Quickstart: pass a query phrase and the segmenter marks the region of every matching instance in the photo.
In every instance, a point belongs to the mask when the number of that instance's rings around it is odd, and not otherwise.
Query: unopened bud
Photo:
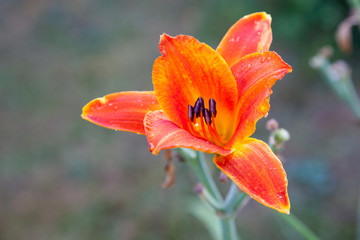
[[[333,48],[330,46],[323,46],[316,55],[310,59],[309,65],[313,68],[316,69],[321,67],[325,65],[330,57],[333,55]]]
[[[311,67],[315,69],[319,68],[324,65],[324,64],[326,61],[326,59],[324,57],[316,55],[317,56],[312,57],[309,62],[310,67]]]
[[[221,183],[222,182],[223,183],[227,183],[228,181],[228,177],[225,173],[221,172],[220,175],[219,179]]]
[[[266,123],[266,129],[270,131],[274,131],[278,129],[279,125],[277,121],[273,118],[269,119]]]
[[[330,72],[334,79],[339,80],[349,78],[351,74],[351,70],[349,66],[346,62],[342,60],[337,60],[339,61],[334,62],[328,70]]]
[[[281,128],[277,130],[274,134],[274,138],[276,143],[279,144],[283,143],[289,140],[290,139],[290,135],[288,131],[285,129],[283,128]]]
[[[332,47],[328,45],[327,45],[323,47],[319,50],[318,55],[319,55],[325,58],[330,58],[332,56],[334,51]]]
[[[197,183],[194,188],[194,192],[199,195],[201,195],[203,192],[204,188],[202,184],[201,183]]]
[[[352,11],[348,17],[341,22],[337,29],[335,36],[336,41],[339,47],[342,52],[348,54],[352,52],[353,46],[353,42],[352,44],[353,39],[352,28],[353,26],[358,25],[360,26],[360,19],[358,18],[358,14],[356,10]]]

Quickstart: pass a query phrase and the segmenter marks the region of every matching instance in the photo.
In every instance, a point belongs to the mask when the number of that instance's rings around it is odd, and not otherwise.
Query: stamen
[[[195,102],[194,107],[194,113],[196,118],[198,118],[200,116],[201,110],[201,101],[200,103],[199,99]]]
[[[190,132],[194,135],[196,135],[197,131],[195,129],[193,125],[193,122],[189,122]]]
[[[211,119],[211,115],[208,109],[205,109],[204,120],[205,118],[205,123],[209,125],[211,125],[212,120]]]
[[[188,109],[189,129],[191,133],[195,136],[199,136],[209,140],[215,144],[220,146],[223,145],[223,142],[217,131],[215,123],[215,118],[217,114],[216,106],[216,102],[213,98],[209,99],[209,109],[205,109],[204,100],[202,97],[198,97],[198,98],[195,102],[194,107],[188,104]]]
[[[212,116],[216,117],[217,112],[216,108],[216,104],[215,100],[211,98],[210,100],[209,98],[209,110]]]
[[[188,105],[188,119],[192,122],[194,122],[194,108],[190,105]]]
[[[203,135],[204,138],[207,139],[208,139],[208,136],[206,131],[205,126],[203,119],[204,119],[202,112],[200,115],[200,122]]]
[[[205,113],[205,108],[204,101],[202,97],[200,97],[196,100],[199,101],[201,105],[201,109],[200,110],[204,117]]]
[[[214,130],[210,125],[208,126],[209,132],[211,136],[212,141],[217,145],[221,145],[220,146],[222,145],[221,142],[217,137],[218,136],[216,132],[214,132]]]
[[[213,123],[210,127],[209,125],[209,130],[214,133],[214,136],[215,134],[217,140],[221,142],[222,142],[222,138],[220,137],[216,128],[216,125],[214,120],[214,116],[212,116],[212,121]]]

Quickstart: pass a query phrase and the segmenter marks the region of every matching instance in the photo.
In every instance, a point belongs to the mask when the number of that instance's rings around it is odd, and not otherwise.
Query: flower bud
[[[276,131],[278,129],[279,125],[277,121],[273,118],[269,119],[266,123],[266,129],[270,131]]]
[[[332,64],[329,68],[328,70],[331,75],[332,75],[334,80],[340,80],[348,78],[351,76],[351,70],[350,66],[344,61],[342,60],[338,60]]]
[[[221,183],[222,182],[223,183],[227,183],[228,181],[228,177],[225,173],[221,172],[220,175],[219,179]]]
[[[279,128],[281,129],[276,130],[274,134],[274,138],[276,143],[279,144],[283,143],[289,140],[290,139],[290,135],[288,131],[285,129],[283,128]]]
[[[203,192],[204,188],[202,184],[201,183],[197,183],[194,188],[194,192],[199,195],[201,195]]]
[[[338,46],[342,52],[347,54],[351,53],[353,49],[353,45],[352,41],[353,41],[352,27],[357,25],[360,26],[360,19],[359,19],[357,11],[355,11],[355,10],[351,12],[349,16],[340,23],[336,31],[335,37],[336,43],[337,41]]]

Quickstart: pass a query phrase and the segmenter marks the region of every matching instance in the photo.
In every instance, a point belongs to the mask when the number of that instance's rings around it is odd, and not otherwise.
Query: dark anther
[[[208,109],[205,109],[205,113],[204,116],[206,124],[212,125],[211,124],[211,115]]]
[[[201,111],[204,117],[205,113],[205,108],[204,101],[202,97],[200,97],[196,100],[200,102],[201,106]]]
[[[194,109],[194,113],[196,118],[198,118],[200,116],[201,108],[201,104],[198,100],[195,102]]]
[[[194,119],[194,108],[190,105],[188,105],[188,117],[191,121],[192,123]]]
[[[216,107],[216,103],[215,100],[211,98],[210,100],[209,98],[209,106],[210,114],[214,116],[215,118],[217,113]]]
[[[200,116],[200,114],[201,112],[204,116],[205,112],[204,112],[205,110],[204,101],[202,97],[199,97],[196,101],[194,107],[194,111],[196,118]]]

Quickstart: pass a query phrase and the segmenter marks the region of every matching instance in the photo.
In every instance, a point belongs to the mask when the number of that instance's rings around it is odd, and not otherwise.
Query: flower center
[[[209,109],[205,108],[204,100],[201,96],[195,102],[194,106],[188,105],[188,116],[190,131],[194,136],[199,136],[209,140],[215,144],[221,146],[223,145],[223,140],[219,135],[216,128],[215,122],[215,118],[217,114],[216,103],[214,99],[210,98],[209,101]]]

